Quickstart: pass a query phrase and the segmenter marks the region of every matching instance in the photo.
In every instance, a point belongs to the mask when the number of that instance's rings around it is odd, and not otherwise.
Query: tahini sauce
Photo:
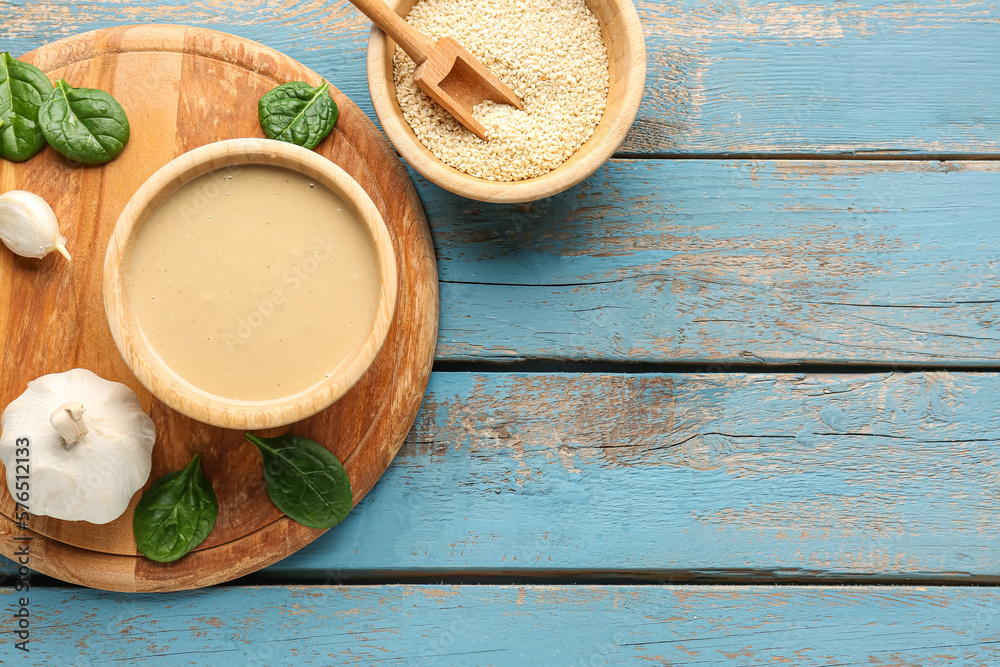
[[[257,401],[289,397],[320,382],[361,347],[374,320],[380,283],[376,253],[366,229],[339,197],[318,182],[289,169],[261,165],[242,165],[210,172],[182,186],[151,214],[137,238],[125,272],[128,303],[151,347],[178,376],[195,387],[222,398]]]

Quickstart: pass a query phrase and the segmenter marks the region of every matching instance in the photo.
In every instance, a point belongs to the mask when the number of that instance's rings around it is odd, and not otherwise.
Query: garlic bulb
[[[136,394],[123,384],[104,380],[87,369],[74,369],[63,373],[46,375],[29,383],[26,391],[7,406],[0,419],[0,458],[5,466],[7,486],[13,497],[18,498],[15,489],[26,489],[25,485],[17,486],[18,474],[23,481],[27,466],[28,498],[24,503],[31,515],[42,515],[71,521],[82,520],[97,524],[110,522],[124,513],[132,497],[146,483],[151,470],[151,452],[156,437],[153,422],[142,409]]]
[[[58,223],[54,211],[44,199],[30,192],[15,189],[0,196],[0,239],[13,252],[24,257],[42,258],[54,249],[68,259],[72,258],[65,247],[66,237],[60,234]]]

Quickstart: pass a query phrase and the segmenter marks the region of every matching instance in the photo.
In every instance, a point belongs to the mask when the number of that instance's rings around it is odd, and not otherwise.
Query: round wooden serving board
[[[0,406],[5,407],[37,376],[82,367],[132,387],[156,424],[157,436],[149,485],[163,474],[183,467],[198,452],[221,507],[216,528],[198,549],[172,564],[159,564],[138,555],[132,533],[132,514],[139,492],[124,516],[104,526],[31,516],[26,531],[13,521],[14,503],[8,492],[0,493],[0,529],[4,555],[14,558],[18,536],[30,536],[30,568],[68,582],[115,591],[172,591],[212,585],[258,570],[298,550],[323,533],[292,522],[274,507],[266,494],[259,453],[236,432],[200,424],[169,409],[150,395],[127,369],[111,337],[102,301],[102,268],[107,244],[116,220],[129,198],[154,171],[180,154],[215,140],[263,136],[257,117],[257,99],[275,85],[298,79],[318,86],[322,78],[295,61],[257,43],[218,32],[180,26],[145,25],[104,29],[58,41],[23,56],[56,80],[109,91],[125,108],[132,130],[131,141],[119,159],[98,168],[69,163],[50,148],[20,165],[0,160],[0,192],[19,188],[37,193],[52,204],[74,260],[70,263],[54,253],[41,260],[19,258],[0,245]],[[437,277],[433,249],[422,208],[404,167],[372,122],[331,84],[331,93],[340,108],[335,130],[315,149],[353,175],[379,208],[394,239],[399,275],[398,305],[390,333],[373,367],[340,401],[310,419],[263,435],[293,431],[326,445],[347,466],[357,504],[389,465],[413,422],[429,379],[437,332],[438,310]]]

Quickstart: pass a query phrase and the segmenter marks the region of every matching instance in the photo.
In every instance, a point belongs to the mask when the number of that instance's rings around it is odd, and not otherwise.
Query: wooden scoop
[[[411,26],[381,0],[351,0],[351,2],[394,40],[417,65],[413,77],[415,84],[474,134],[485,140],[485,129],[472,115],[473,107],[486,99],[523,109],[521,101],[513,91],[479,62],[453,38],[445,37],[435,42]]]

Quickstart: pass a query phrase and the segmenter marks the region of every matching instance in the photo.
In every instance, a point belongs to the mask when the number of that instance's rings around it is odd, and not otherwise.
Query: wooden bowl
[[[575,185],[595,172],[620,146],[636,116],[643,93],[646,65],[645,45],[638,13],[630,0],[586,0],[586,5],[599,21],[603,40],[608,49],[610,86],[606,110],[592,137],[558,168],[540,176],[515,182],[496,182],[474,177],[446,164],[433,155],[418,139],[404,118],[397,100],[393,74],[393,56],[396,44],[379,28],[373,26],[368,43],[367,68],[369,87],[374,107],[384,131],[402,156],[420,173],[431,181],[452,192],[475,200],[503,203],[527,202],[554,195]],[[405,17],[418,0],[389,0],[399,14]]]
[[[105,256],[103,290],[106,314],[115,343],[132,372],[151,393],[170,407],[193,419],[220,427],[236,429],[262,429],[289,424],[314,414],[336,401],[364,374],[374,360],[387,334],[396,306],[397,282],[395,255],[387,228],[376,207],[361,186],[337,165],[316,153],[292,144],[265,139],[234,139],[206,145],[179,156],[154,173],[131,198],[117,221]],[[325,186],[339,196],[369,233],[374,246],[381,282],[373,324],[362,345],[322,381],[306,390],[279,399],[263,401],[230,400],[198,389],[173,372],[155,352],[141,331],[129,305],[125,276],[129,256],[150,214],[183,184],[214,170],[245,164],[260,164],[282,167],[299,172]]]

